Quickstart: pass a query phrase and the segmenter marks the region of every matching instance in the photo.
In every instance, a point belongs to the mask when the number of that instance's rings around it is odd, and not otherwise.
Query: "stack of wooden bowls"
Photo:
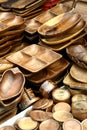
[[[4,12],[0,13],[0,56],[4,55],[8,52],[12,50],[11,49],[15,47],[20,45],[22,41],[23,37],[23,33],[25,29],[24,21],[22,17],[14,15],[13,13],[7,12]]]
[[[24,77],[22,73],[17,71],[17,70],[15,67],[14,69],[10,69],[5,71],[2,76],[0,82],[0,123],[10,118],[12,117],[10,116],[14,116],[17,112],[17,105],[20,101],[23,93],[24,91],[25,78]]]
[[[4,2],[1,2],[1,5],[0,10],[3,11],[11,11],[15,13],[17,15],[21,16],[26,19],[29,19],[34,17],[41,13],[43,10],[42,5],[43,7],[43,4],[47,1],[45,0],[38,0],[40,1],[34,0],[31,1],[27,0],[7,0],[6,2],[2,1]]]
[[[86,33],[84,30],[86,25],[85,21],[84,21],[79,13],[75,12],[75,11],[73,8],[71,11],[61,14],[57,16],[46,22],[38,28],[38,32],[40,36],[40,40],[39,44],[46,47],[53,49],[51,50],[59,51],[65,48],[70,45],[74,42],[82,37],[83,37],[87,34]]]

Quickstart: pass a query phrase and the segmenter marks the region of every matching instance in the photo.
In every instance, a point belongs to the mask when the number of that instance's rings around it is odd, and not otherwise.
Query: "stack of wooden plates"
[[[28,18],[29,19],[36,16],[42,12],[43,10],[42,5],[47,1],[45,0],[37,0],[39,1],[35,0],[30,1],[28,0],[8,0],[8,1],[1,3],[1,7],[0,10],[2,11],[6,11],[6,9],[10,11],[12,11],[17,15],[21,16],[26,19]]]
[[[69,11],[69,8],[63,4],[59,4],[55,6],[47,11],[45,11],[33,18],[29,20],[27,20],[25,19],[26,28],[25,31],[25,37],[30,41],[31,41],[37,38],[38,36],[39,38],[37,31],[40,26],[49,20],[56,16],[65,12]]]
[[[23,34],[25,27],[23,18],[19,16],[14,15],[13,13],[7,12],[4,12],[0,13],[0,56],[4,55],[8,52],[15,46],[16,46],[20,45],[23,38]]]
[[[40,35],[40,40],[39,44],[44,46],[47,47],[48,47],[56,51],[57,51],[61,50],[65,48],[71,44],[75,41],[79,39],[85,35],[87,34],[84,31],[86,23],[85,22],[81,17],[81,15],[77,13],[73,10],[70,11],[62,14],[61,14],[57,16],[46,22],[38,28],[38,32]]]

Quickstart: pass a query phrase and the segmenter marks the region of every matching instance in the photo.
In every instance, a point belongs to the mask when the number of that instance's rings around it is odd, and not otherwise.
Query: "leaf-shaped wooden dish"
[[[11,70],[8,70],[4,72],[2,78],[0,82],[0,99],[3,100],[11,99],[11,98],[15,97],[21,93],[23,89],[24,85],[25,79],[22,73],[20,72],[15,73],[15,72]]]
[[[64,84],[69,86],[70,88],[83,90],[87,90],[87,83],[82,83],[75,80],[69,75],[71,74],[66,74],[68,75],[64,78],[63,82]]]
[[[42,25],[38,28],[38,33],[43,36],[51,36],[49,37],[54,36],[60,34],[66,31],[77,24],[81,18],[82,17],[78,14],[72,11],[66,13],[64,13],[57,16],[48,21]]]
[[[73,78],[79,82],[86,83],[87,83],[87,69],[84,69],[80,67],[75,64],[73,65],[72,66],[70,70],[70,74]]]
[[[54,37],[50,38],[46,38],[45,40],[45,38],[41,38],[41,41],[46,44],[50,45],[54,45],[59,44],[63,42],[65,42],[73,38],[81,33],[84,29],[86,24],[85,22],[86,21],[80,20],[75,26],[64,33],[61,34],[63,35],[58,35]]]

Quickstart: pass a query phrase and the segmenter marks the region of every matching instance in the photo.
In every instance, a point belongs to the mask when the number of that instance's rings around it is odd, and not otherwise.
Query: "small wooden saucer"
[[[62,110],[69,112],[71,111],[71,107],[68,103],[64,102],[60,102],[55,105],[54,106],[52,110],[54,112]]]
[[[73,118],[73,116],[70,112],[64,111],[57,111],[53,113],[53,118],[58,121],[61,122],[63,122],[69,119]]]
[[[53,119],[49,119],[44,121],[40,124],[39,129],[40,130],[59,130],[59,123]]]

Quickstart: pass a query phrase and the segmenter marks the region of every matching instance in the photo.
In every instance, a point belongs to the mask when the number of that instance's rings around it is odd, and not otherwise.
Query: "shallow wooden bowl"
[[[0,98],[2,101],[5,100],[10,99],[17,96],[18,95],[22,92],[24,86],[25,80],[25,79],[22,73],[20,72],[15,73],[15,72],[9,69],[10,70],[7,70],[3,73],[2,78],[0,82]]]

